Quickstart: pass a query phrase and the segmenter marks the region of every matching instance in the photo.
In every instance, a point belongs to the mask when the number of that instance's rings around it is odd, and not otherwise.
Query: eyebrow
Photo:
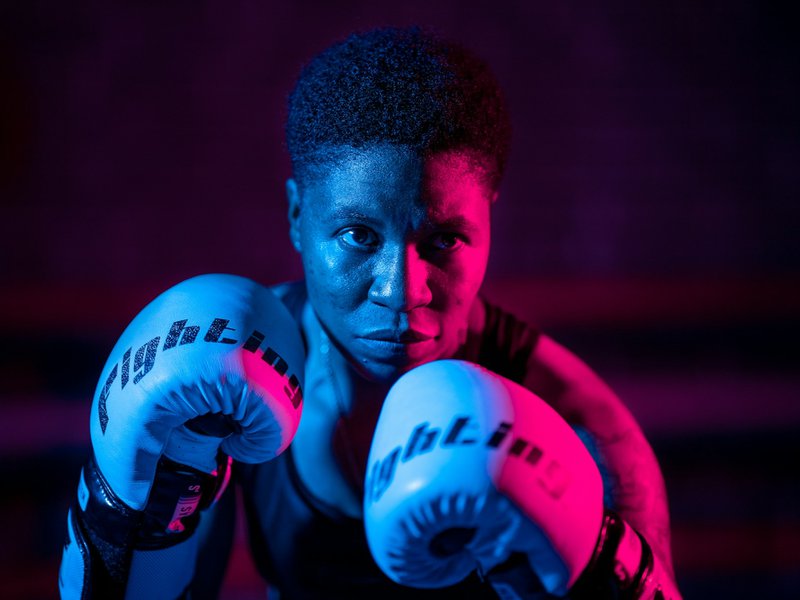
[[[337,206],[331,211],[331,216],[334,220],[341,221],[356,221],[376,223],[380,222],[380,220],[347,206]]]
[[[469,234],[478,230],[478,225],[461,215],[457,214],[440,220],[432,219],[426,219],[422,228],[437,230],[455,230],[462,231]],[[378,225],[383,223],[382,219],[371,216],[352,207],[345,205],[338,205],[333,208],[330,214],[331,219],[338,222],[358,222],[374,224]]]
[[[440,221],[436,221],[431,223],[436,229],[451,229],[462,230],[468,232],[472,232],[477,229],[477,225],[472,221],[460,215],[454,215],[454,216],[446,218]]]

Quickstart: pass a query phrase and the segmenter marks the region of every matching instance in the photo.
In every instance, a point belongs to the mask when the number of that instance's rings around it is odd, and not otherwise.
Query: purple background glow
[[[684,1],[656,9],[626,3],[474,1],[334,2],[84,2],[0,2],[0,401],[7,416],[0,420],[0,459],[6,478],[0,510],[0,597],[53,598],[66,508],[86,452],[88,401],[106,354],[131,316],[161,289],[201,272],[233,272],[271,283],[301,276],[300,263],[288,241],[282,184],[289,173],[282,132],[284,98],[304,60],[355,29],[416,23],[435,26],[488,60],[508,94],[515,129],[512,156],[493,219],[494,242],[486,290],[491,298],[545,327],[593,365],[628,402],[653,442],[667,477],[674,518],[674,559],[687,597],[789,598],[800,585],[800,484],[796,476],[800,427],[800,377],[797,373],[800,295],[800,112],[796,15],[744,0],[710,5]],[[226,586],[228,597],[261,597],[240,539]]]

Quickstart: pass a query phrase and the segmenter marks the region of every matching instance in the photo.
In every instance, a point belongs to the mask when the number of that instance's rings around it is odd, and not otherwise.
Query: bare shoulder
[[[304,280],[284,282],[268,286],[268,289],[280,299],[283,300],[286,298],[296,294],[305,293],[305,284]]]
[[[620,399],[594,370],[574,353],[547,335],[542,334],[530,359],[525,384],[530,389],[547,400],[568,420],[584,424],[597,424],[610,418],[627,420],[632,418]]]
[[[548,335],[542,333],[529,363],[529,372],[531,380],[541,384],[554,385],[557,381],[563,385],[589,387],[595,387],[604,385],[599,377],[582,359]]]
[[[270,291],[277,296],[299,324],[302,311],[307,299],[306,285],[304,280],[286,282],[275,285],[269,287]]]

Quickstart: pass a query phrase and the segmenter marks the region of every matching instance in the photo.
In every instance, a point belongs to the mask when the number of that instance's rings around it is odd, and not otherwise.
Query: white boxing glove
[[[617,516],[603,508],[603,481],[593,458],[571,427],[547,404],[530,391],[479,366],[462,361],[446,360],[424,364],[401,377],[388,393],[377,425],[369,457],[364,506],[365,527],[370,548],[379,567],[395,582],[415,587],[436,588],[455,584],[477,569],[503,598],[531,597],[540,592],[561,595],[574,591],[575,597],[595,597],[680,598],[670,581],[655,581],[652,554],[643,539]],[[508,566],[521,556],[530,577],[508,576]]]
[[[195,277],[177,285],[158,296],[130,323],[110,354],[94,396],[91,414],[91,438],[98,467],[120,500],[137,511],[146,505],[158,462],[162,455],[176,462],[210,474],[217,466],[217,448],[240,462],[255,463],[271,459],[286,448],[294,436],[301,416],[304,350],[297,324],[277,297],[258,283],[239,276],[211,274]],[[207,435],[224,420],[229,428],[216,432],[223,436]]]
[[[68,535],[59,576],[62,597],[117,597],[125,594],[132,557],[174,557],[184,570],[160,586],[164,595],[177,594],[190,578],[193,546],[186,543],[198,523],[200,510],[210,505],[226,484],[230,458],[247,463],[265,462],[282,452],[292,440],[301,417],[304,349],[298,326],[283,304],[270,290],[244,277],[216,274],[199,276],[180,283],[157,297],[129,324],[109,356],[96,389],[91,410],[92,456],[80,475],[77,498],[68,516]],[[132,567],[145,583],[151,576],[137,566]],[[170,564],[163,565],[168,578]]]

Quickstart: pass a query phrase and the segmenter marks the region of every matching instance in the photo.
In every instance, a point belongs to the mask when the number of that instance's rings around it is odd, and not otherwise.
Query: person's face
[[[441,153],[424,160],[406,147],[385,144],[347,153],[343,159],[325,168],[299,189],[293,180],[287,181],[292,241],[302,257],[310,301],[326,333],[360,373],[373,381],[390,382],[411,368],[435,359],[451,357],[465,340],[468,314],[485,274],[490,244],[490,206],[496,195],[465,156],[456,152]]]

